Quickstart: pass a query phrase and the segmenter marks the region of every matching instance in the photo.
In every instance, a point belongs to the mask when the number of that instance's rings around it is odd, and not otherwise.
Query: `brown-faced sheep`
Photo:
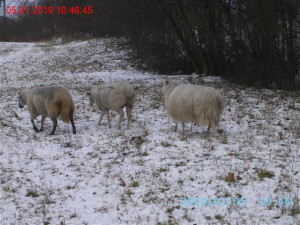
[[[127,82],[115,82],[113,83],[100,85],[99,87],[92,88],[88,94],[90,98],[90,104],[91,106],[95,103],[98,108],[102,111],[98,124],[101,125],[101,122],[106,113],[108,121],[110,129],[111,127],[111,122],[109,114],[109,110],[115,110],[119,114],[118,129],[121,130],[121,123],[124,117],[123,107],[126,107],[127,119],[127,129],[131,128],[130,127],[133,107],[135,102],[135,95],[134,88]]]
[[[176,123],[175,127],[175,131],[177,131],[178,122],[182,122],[182,134],[184,134],[184,122],[194,122],[200,125],[207,125],[208,127],[206,134],[208,135],[211,127],[213,127],[215,136],[217,136],[216,128],[218,125],[220,120],[220,116],[223,110],[225,102],[225,99],[221,96],[217,90],[211,87],[207,87],[188,84],[180,84],[175,81],[165,81],[163,88],[164,97],[165,101],[166,109],[169,115]]]
[[[53,128],[50,134],[53,135],[56,129],[57,125],[57,119],[60,115],[61,120],[67,123],[71,121],[73,132],[73,134],[76,134],[76,129],[74,123],[73,117],[75,108],[72,98],[68,90],[63,87],[59,86],[51,86],[47,87],[41,87],[29,89],[25,89],[20,93],[19,98],[19,107],[23,108],[26,104],[31,116],[31,122],[35,131],[38,132],[42,131],[43,129],[44,120],[49,116],[53,123]],[[42,115],[41,122],[41,127],[39,131],[35,125],[34,120],[38,115]]]

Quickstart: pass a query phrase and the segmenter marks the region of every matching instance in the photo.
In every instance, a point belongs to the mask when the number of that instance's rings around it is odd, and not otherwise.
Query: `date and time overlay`
[[[7,16],[8,15],[25,15],[23,14],[31,15],[37,15],[46,14],[50,15],[54,14],[67,15],[75,15],[84,14],[89,15],[93,13],[93,7],[91,6],[85,6],[81,7],[77,6],[69,6],[71,7],[63,6],[56,6],[58,7],[49,6],[45,7],[41,6],[7,6],[5,10]]]
[[[187,197],[181,196],[179,200],[180,200],[180,206],[183,207],[229,207],[233,206],[238,207],[246,207],[248,202],[254,201],[257,205],[259,207],[288,207],[292,205],[293,203],[291,198],[289,197],[278,197],[274,198],[267,196],[262,196],[257,199],[248,199],[245,197],[238,196],[234,197],[205,197],[191,196]]]
[[[52,14],[61,15],[92,15],[94,10],[92,4],[91,6],[91,1],[86,1],[86,4],[83,4],[79,6],[74,4],[75,5],[56,5],[56,4],[44,6],[38,5],[39,3],[34,4],[34,1],[30,4],[23,4],[17,0],[13,1],[13,0],[0,0],[0,14],[4,14],[3,13],[7,16],[20,15],[54,15]],[[51,1],[47,2],[51,4]]]

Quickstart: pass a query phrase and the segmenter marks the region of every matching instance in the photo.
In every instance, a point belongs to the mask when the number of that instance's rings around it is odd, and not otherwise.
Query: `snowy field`
[[[58,224],[62,225],[77,224],[102,225],[117,224],[294,224],[300,224],[300,104],[299,93],[243,88],[212,77],[205,78],[199,81],[196,76],[179,76],[173,77],[183,83],[194,83],[216,87],[227,100],[227,105],[221,117],[219,137],[214,137],[212,131],[210,138],[203,135],[207,127],[187,124],[185,137],[181,136],[181,125],[178,132],[174,132],[174,123],[168,118],[163,102],[161,91],[163,80],[168,77],[133,70],[129,61],[129,50],[123,39],[94,39],[82,41],[68,41],[58,39],[53,41],[32,43],[0,43],[0,185],[0,225],[21,224]],[[71,126],[59,120],[55,136],[49,136],[52,125],[50,118],[46,119],[43,133],[34,133],[27,108],[18,109],[17,95],[23,88],[58,84],[67,87],[70,91],[76,105],[75,120],[77,134],[73,136]],[[109,130],[106,118],[101,126],[97,126],[100,113],[95,107],[90,107],[86,94],[91,86],[118,80],[127,80],[135,86],[137,93],[137,100],[134,110],[131,130],[125,130],[126,122],[123,120],[121,132],[117,130],[117,114],[112,111],[112,128]],[[265,199],[262,207],[260,198]]]

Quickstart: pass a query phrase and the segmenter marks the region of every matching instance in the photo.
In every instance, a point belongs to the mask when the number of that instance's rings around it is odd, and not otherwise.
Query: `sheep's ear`
[[[90,96],[90,92],[89,92],[85,95]]]

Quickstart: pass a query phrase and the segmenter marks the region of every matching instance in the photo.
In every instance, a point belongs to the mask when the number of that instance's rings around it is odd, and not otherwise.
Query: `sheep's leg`
[[[38,131],[38,130],[34,122],[34,119],[31,119],[31,122],[33,126],[33,128],[37,133]]]
[[[178,124],[178,122],[175,122],[175,125],[174,132],[177,132]]]
[[[108,110],[107,114],[107,118],[109,126],[110,129],[111,127],[111,123],[110,114]]]
[[[46,116],[42,116],[41,121],[41,126],[39,132],[43,131],[43,128],[44,122],[46,118]]]
[[[116,112],[119,114],[118,129],[119,131],[121,128],[121,122],[122,122],[124,118],[124,114],[123,109],[120,109]]]
[[[208,126],[208,128],[206,132],[206,136],[209,136],[211,125],[210,123]]]
[[[126,106],[127,121],[127,129],[129,129],[131,124],[132,116],[132,112],[133,108],[130,106]]]
[[[99,119],[98,124],[100,126],[103,118],[107,112],[107,111],[103,112],[102,112]]]
[[[57,119],[55,118],[51,118],[51,119],[53,123],[53,127],[51,132],[50,135],[54,135],[55,129],[56,131],[57,123]]]
[[[182,122],[182,134],[184,137],[185,133],[184,126],[185,126],[184,122]]]
[[[218,137],[217,129],[215,128],[217,127],[213,122],[213,127],[212,125],[214,132],[214,136],[217,137]]]
[[[74,134],[76,134],[76,128],[74,122],[73,116],[71,112],[69,115],[69,116],[72,126],[73,135]]]

